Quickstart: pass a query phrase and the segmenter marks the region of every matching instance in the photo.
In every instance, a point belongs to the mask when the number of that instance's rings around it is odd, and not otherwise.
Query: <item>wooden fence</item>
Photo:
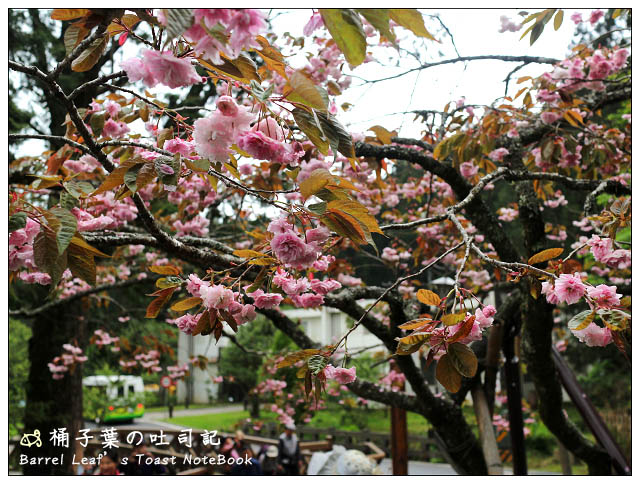
[[[374,444],[384,452],[387,456],[391,456],[391,438],[390,433],[372,432],[367,430],[359,431],[346,431],[333,428],[316,428],[304,426],[299,426],[296,431],[301,440],[322,440],[331,437],[334,443],[350,448],[358,449],[367,452],[365,443],[370,442]],[[408,456],[410,460],[445,462],[449,460],[443,453],[443,448],[430,433],[426,436],[409,435],[408,440],[409,449]],[[267,437],[277,439],[281,432],[275,423],[269,422],[257,432],[248,424],[243,428],[246,433],[250,432]]]

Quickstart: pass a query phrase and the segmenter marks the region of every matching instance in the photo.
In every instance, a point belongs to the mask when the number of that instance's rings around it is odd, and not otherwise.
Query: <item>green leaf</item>
[[[138,188],[137,185],[137,178],[140,170],[143,165],[137,165],[130,168],[125,174],[123,178],[124,183],[131,192],[135,194]]]
[[[60,255],[58,253],[58,247],[56,238],[52,232],[41,227],[41,231],[37,234],[33,244],[34,258],[36,265],[40,270],[49,274],[51,278],[51,291],[55,288],[60,280],[64,271],[67,266],[67,251]]]
[[[389,28],[389,9],[357,9],[358,12],[377,30],[384,36],[394,43],[396,39],[394,32]]]
[[[159,278],[156,282],[156,286],[160,289],[165,289],[180,286],[183,282],[182,278],[175,276],[170,276],[163,278]]]
[[[468,346],[457,342],[448,345],[447,354],[453,367],[464,377],[471,378],[477,373],[478,361],[474,353]]]
[[[66,182],[63,182],[63,186],[70,195],[77,199],[88,196],[90,194],[94,191],[94,187],[89,182],[85,181],[80,181],[73,179]]]
[[[60,194],[60,199],[59,203],[61,207],[67,210],[70,210],[77,206],[78,202],[78,200],[66,191],[62,191]]]
[[[172,40],[179,36],[193,24],[193,19],[194,13],[193,9],[173,8],[168,9],[163,9],[166,20],[165,36],[166,34],[165,42],[165,46]]]
[[[355,152],[352,138],[348,131],[341,125],[333,115],[323,112],[314,110],[315,117],[319,122],[319,126],[326,137],[329,141],[331,147],[334,152],[334,156],[338,151],[348,158],[355,158]]]
[[[530,41],[530,45],[533,45],[540,36],[544,29],[545,25],[545,24],[541,22],[537,22],[533,27],[531,31]]]
[[[593,322],[596,315],[596,313],[590,310],[585,310],[575,315],[568,323],[568,328],[573,331],[578,331],[584,329],[588,326]]]
[[[457,313],[447,314],[442,317],[441,320],[444,325],[449,326],[454,325],[465,319],[467,313],[463,312],[459,312],[461,313]]]
[[[415,9],[390,9],[389,14],[392,20],[411,31],[417,36],[427,38],[431,40],[437,40],[427,30],[424,24],[424,20],[421,13]]]
[[[103,111],[96,113],[92,114],[90,118],[90,125],[94,136],[98,139],[101,135],[104,127],[106,113]]]
[[[322,130],[320,128],[314,116],[303,109],[295,108],[292,112],[295,121],[297,125],[304,133],[308,138],[318,149],[322,154],[327,155],[329,147],[329,142]]]
[[[56,237],[58,248],[58,253],[62,254],[69,245],[77,230],[77,219],[70,211],[64,208],[59,208],[57,207],[50,210],[50,211],[56,218],[59,222],[59,226],[55,228],[56,232]]]
[[[353,66],[359,65],[364,61],[366,54],[366,38],[361,21],[357,13],[350,9],[318,9],[321,15],[324,23],[338,47],[344,54],[347,61]]]
[[[19,212],[9,217],[9,232],[11,232],[24,228],[26,225],[27,218],[27,214],[23,212]]]
[[[305,75],[303,71],[297,70],[290,76],[289,82],[290,86],[293,90],[292,94],[288,95],[287,98],[292,101],[297,101],[298,99],[304,104],[312,108],[323,110],[327,109],[329,100],[326,91],[320,87],[315,85],[315,83]]]
[[[307,363],[310,373],[314,376],[321,372],[327,365],[329,360],[325,357],[321,355],[314,355],[309,358]]]

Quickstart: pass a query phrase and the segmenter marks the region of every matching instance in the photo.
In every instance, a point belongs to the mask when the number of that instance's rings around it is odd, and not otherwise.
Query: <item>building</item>
[[[178,382],[177,391],[178,402],[183,402],[187,400],[191,403],[209,403],[217,398],[219,386],[214,380],[218,375],[216,363],[219,359],[221,349],[233,343],[223,337],[216,343],[212,335],[208,337],[198,336],[194,337],[181,332],[178,341],[178,365],[188,362],[193,355],[205,355],[209,360],[210,364],[206,370],[190,365],[190,377]],[[285,314],[294,321],[299,322],[308,336],[313,340],[325,345],[337,342],[345,333],[349,325],[355,322],[337,309],[325,307],[315,309],[290,309],[284,310]],[[353,352],[379,345],[380,341],[363,327],[358,327],[348,338],[348,350]]]

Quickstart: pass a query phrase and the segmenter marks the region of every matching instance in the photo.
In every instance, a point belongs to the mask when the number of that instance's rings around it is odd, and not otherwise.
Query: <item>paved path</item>
[[[443,463],[434,463],[418,461],[409,461],[408,475],[458,475],[449,464]],[[385,458],[379,463],[384,475],[392,475],[392,466],[391,459]],[[529,475],[561,475],[558,473],[535,470],[529,470]],[[513,475],[513,468],[504,467],[504,475]]]
[[[215,414],[239,411],[245,410],[242,404],[232,405],[214,407],[189,409],[173,410],[173,417],[184,416],[193,416],[211,414]],[[162,411],[152,411],[146,412],[142,419],[138,419],[139,421],[148,420],[160,420],[169,418],[169,413],[167,409]]]

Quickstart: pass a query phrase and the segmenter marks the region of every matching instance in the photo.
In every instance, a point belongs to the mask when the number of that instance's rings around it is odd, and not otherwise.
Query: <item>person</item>
[[[300,454],[300,450],[297,435],[295,434],[296,426],[292,423],[290,423],[285,426],[285,431],[279,436],[278,455],[278,461],[285,475],[299,475]]]
[[[235,433],[235,442],[233,448],[238,455],[238,456],[242,457],[245,451],[250,447],[246,444],[245,439],[245,433],[241,430],[237,430]]]
[[[118,467],[120,472],[125,475],[141,476],[162,475],[167,474],[167,468],[162,465],[154,463],[146,463],[145,460],[148,457],[154,458],[153,454],[149,452],[144,441],[133,447],[126,464],[121,463]],[[144,457],[139,457],[141,455]]]
[[[109,449],[100,461],[100,465],[98,471],[92,475],[107,476],[116,476],[121,475],[118,469],[118,464],[119,460],[117,451],[114,449]]]
[[[264,445],[259,454],[258,459],[260,463],[262,469],[263,475],[268,475],[273,476],[278,475],[278,448],[274,445]]]
[[[242,476],[254,476],[263,475],[260,463],[254,456],[250,447],[246,446],[240,455],[243,463],[236,463],[231,469],[231,475]]]
[[[231,467],[228,463],[230,458],[238,459],[238,454],[235,448],[235,440],[231,437],[226,437],[224,441],[220,450],[220,454],[224,457],[224,463],[222,466],[222,470],[223,474],[227,475],[231,471]]]

